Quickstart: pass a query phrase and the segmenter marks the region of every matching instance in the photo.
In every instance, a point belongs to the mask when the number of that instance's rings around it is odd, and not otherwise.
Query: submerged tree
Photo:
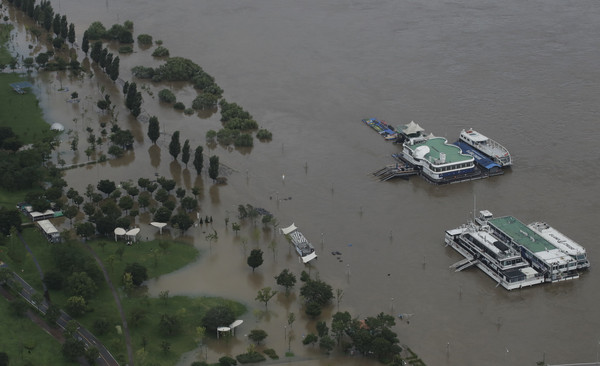
[[[169,152],[171,156],[173,156],[174,160],[177,160],[177,158],[181,151],[181,145],[179,139],[180,132],[179,131],[175,131],[172,136],[171,141],[169,145]]]
[[[256,300],[261,302],[265,304],[265,308],[269,307],[268,306],[268,303],[272,297],[274,297],[277,293],[277,291],[273,291],[270,287],[266,287],[259,290],[255,299]]]
[[[182,158],[181,156],[182,162],[186,165],[186,169],[190,158],[190,148],[189,139],[186,139],[183,146],[182,151]]]
[[[276,281],[277,284],[281,286],[285,287],[285,293],[287,297],[289,294],[289,289],[293,287],[295,287],[294,286],[296,282],[296,276],[287,269],[284,269],[279,275],[275,277]]]
[[[154,145],[160,136],[160,132],[159,121],[157,117],[153,116],[149,119],[148,132],[147,134]]]
[[[215,155],[214,155],[209,158],[209,169],[208,174],[209,172],[209,177],[214,181],[218,178],[219,172],[219,157]]]
[[[83,51],[86,55],[86,57],[89,50],[89,42],[88,33],[86,30],[83,35],[82,44],[82,49]]]
[[[195,153],[193,163],[195,170],[199,176],[203,167],[203,146],[199,146],[195,149]]]
[[[265,339],[268,335],[264,330],[258,329],[254,329],[249,333],[248,338],[256,343],[257,345]]]
[[[258,249],[253,249],[250,254],[247,260],[247,263],[252,269],[254,273],[255,268],[259,267],[263,262],[263,254],[262,250]]]

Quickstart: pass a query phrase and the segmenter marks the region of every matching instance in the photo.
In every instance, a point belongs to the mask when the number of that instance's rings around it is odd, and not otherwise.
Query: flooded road
[[[247,223],[238,235],[225,227],[225,217],[235,221],[237,205],[248,203],[271,211],[283,227],[294,222],[316,247],[320,257],[309,270],[344,293],[339,308],[361,318],[382,312],[415,314],[395,327],[402,344],[410,346],[429,365],[532,365],[543,359],[552,364],[595,361],[600,346],[599,273],[596,268],[600,254],[595,228],[598,221],[600,164],[598,159],[600,75],[598,71],[600,24],[600,4],[592,1],[562,1],[502,2],[461,0],[452,2],[341,1],[203,2],[176,0],[172,2],[63,0],[53,6],[75,23],[79,37],[91,22],[101,20],[106,26],[132,19],[136,34],[145,33],[162,40],[173,56],[189,57],[217,79],[228,101],[238,103],[275,136],[270,143],[256,142],[250,152],[205,146],[206,131],[220,128],[219,116],[186,116],[158,103],[157,91],[166,86],[144,82],[142,115],[158,115],[163,133],[156,147],[146,138],[147,124],[131,118],[120,109],[117,123],[134,131],[135,151],[116,161],[67,171],[66,181],[80,190],[104,177],[117,181],[162,175],[174,178],[185,187],[202,186],[201,215],[211,215],[220,240],[210,245],[206,237],[213,228],[190,228],[185,237],[204,252],[199,262],[150,283],[151,293],[227,296],[246,303],[250,310],[241,329],[229,343],[213,341],[208,350],[209,361],[220,352],[241,353],[249,343],[243,336],[256,326],[270,333],[266,343],[282,355],[287,347],[284,337],[287,311],[297,314],[291,347],[296,355],[310,358],[321,353],[301,345],[301,336],[315,328],[304,316],[298,298],[278,296],[269,303],[269,312],[254,299],[259,288],[276,285],[273,277],[286,267],[298,275],[304,269],[284,239],[272,229]],[[544,220],[587,248],[593,268],[577,280],[507,293],[477,269],[456,273],[447,268],[462,257],[443,245],[444,230],[461,225],[472,214],[475,197],[477,209],[488,209],[498,216],[513,215],[525,222]],[[380,183],[369,174],[391,162],[390,154],[400,151],[359,121],[372,116],[400,126],[414,120],[433,134],[456,140],[461,129],[471,127],[507,146],[513,156],[515,166],[502,177],[445,186],[433,186],[417,178]],[[41,102],[50,121],[63,123],[78,134],[83,145],[88,126],[99,134],[101,117],[94,104],[108,90],[116,93],[113,102],[122,106],[116,88],[96,70],[94,78],[51,74],[38,76]],[[177,131],[232,170],[226,186],[214,186],[209,178],[173,161],[167,150],[171,133]],[[157,66],[149,52],[137,49],[132,55],[121,55],[121,79],[130,80],[133,65]],[[257,246],[265,252],[265,263],[253,273],[246,263],[246,254]],[[86,162],[84,148],[73,154],[66,141],[61,147],[67,164]],[[196,94],[190,87],[172,85],[178,98],[189,106]],[[315,365],[365,363],[341,357],[309,362]],[[65,85],[81,94],[81,103],[66,103]],[[143,237],[156,235],[147,218],[142,217]]]

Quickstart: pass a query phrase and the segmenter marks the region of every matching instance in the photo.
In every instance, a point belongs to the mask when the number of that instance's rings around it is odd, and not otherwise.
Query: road
[[[74,335],[76,339],[78,339],[83,342],[85,348],[95,347],[99,352],[99,356],[96,362],[97,365],[118,366],[119,364],[112,354],[108,350],[92,333],[80,325]],[[20,295],[41,313],[45,315],[49,306],[47,299],[43,296],[38,296],[38,303],[34,299],[34,295],[38,292],[14,271],[13,274],[13,279],[21,288]],[[68,322],[74,319],[60,309],[60,315],[55,323],[64,331]],[[18,233],[19,238],[27,250],[31,255],[40,276],[43,280],[43,273],[37,259],[20,233]],[[46,288],[42,281],[44,292]]]
[[[117,361],[104,345],[89,331],[80,325],[74,335],[76,339],[78,339],[83,342],[85,348],[96,347],[100,353],[96,365],[118,366],[120,364]],[[26,281],[17,274],[13,272],[13,281],[21,287],[20,296],[35,308],[42,314],[45,315],[49,306],[48,300],[44,299],[39,303],[33,300],[33,296],[38,292],[30,286]],[[56,323],[64,332],[70,320],[75,320],[62,310],[61,311]]]

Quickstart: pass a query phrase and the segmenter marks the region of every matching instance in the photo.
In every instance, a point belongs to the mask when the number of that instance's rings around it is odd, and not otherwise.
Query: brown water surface
[[[276,285],[273,277],[286,267],[298,275],[304,268],[283,238],[261,224],[247,223],[238,235],[224,225],[226,216],[235,221],[236,205],[248,203],[271,211],[283,227],[295,222],[318,249],[319,257],[309,270],[344,293],[339,308],[360,317],[385,312],[415,314],[395,327],[401,341],[417,352],[428,365],[532,365],[544,358],[548,363],[593,362],[600,348],[599,272],[595,270],[600,253],[594,230],[598,222],[600,163],[598,149],[600,29],[600,5],[593,1],[349,1],[209,1],[175,0],[170,2],[61,0],[53,6],[75,23],[79,37],[92,21],[101,20],[106,26],[132,19],[136,35],[145,32],[162,41],[172,54],[192,59],[217,79],[228,101],[240,103],[264,127],[274,133],[273,142],[256,144],[249,152],[206,146],[205,131],[221,127],[217,114],[204,118],[184,115],[158,102],[157,91],[166,86],[138,80],[144,95],[143,116],[158,115],[163,134],[155,146],[146,138],[147,124],[130,118],[116,87],[96,70],[94,78],[52,74],[37,74],[36,84],[47,118],[77,132],[83,147],[89,126],[99,135],[99,122],[107,119],[94,106],[107,90],[118,107],[118,124],[133,130],[136,140],[135,151],[116,161],[67,171],[66,180],[81,191],[103,177],[118,181],[158,175],[171,176],[188,189],[198,184],[202,189],[201,215],[212,215],[215,223],[190,229],[184,237],[203,251],[199,262],[150,282],[150,293],[226,296],[246,303],[250,310],[233,340],[210,342],[209,360],[221,353],[239,354],[249,343],[243,336],[256,327],[269,332],[267,343],[282,356],[288,346],[284,337],[287,311],[297,314],[291,348],[299,358],[321,357],[321,352],[301,345],[301,335],[314,330],[314,322],[305,319],[298,297],[276,296],[267,309],[254,299],[259,288]],[[461,257],[443,244],[444,230],[462,225],[473,210],[474,196],[479,209],[489,209],[498,216],[512,214],[526,223],[543,219],[587,248],[593,269],[577,280],[507,293],[476,269],[456,273],[448,268]],[[413,120],[431,132],[454,141],[462,128],[472,127],[506,145],[516,164],[505,175],[485,180],[437,187],[420,180],[376,182],[369,173],[392,162],[390,155],[400,148],[383,140],[359,121],[373,116],[400,126]],[[230,170],[227,185],[219,186],[172,159],[167,150],[171,133],[179,129],[193,147],[203,144],[206,156],[215,154]],[[121,56],[121,79],[131,80],[130,68],[136,65],[156,66],[161,62],[136,46],[136,53]],[[60,154],[67,164],[86,162],[85,147],[73,154],[66,135]],[[256,246],[265,251],[265,263],[253,273],[246,263],[246,254]],[[364,359],[334,356],[306,364],[366,364]],[[171,84],[179,99],[189,106],[197,93],[187,85]],[[146,215],[139,219],[144,237],[158,236]],[[80,93],[81,103],[65,103],[73,89]],[[24,50],[31,39],[19,36],[14,44]],[[219,240],[209,245],[205,235],[217,230]],[[188,364],[198,355],[191,353],[180,364]]]

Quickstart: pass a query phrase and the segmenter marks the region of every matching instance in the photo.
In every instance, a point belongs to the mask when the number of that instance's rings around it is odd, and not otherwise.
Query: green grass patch
[[[17,136],[26,144],[32,143],[41,140],[44,135],[51,133],[49,124],[43,118],[42,111],[38,104],[38,100],[34,94],[30,92],[23,94],[18,94],[9,86],[12,83],[26,80],[18,74],[0,74],[0,126],[11,127]]]
[[[5,331],[0,332],[0,345],[2,345],[2,351],[7,353],[11,365],[75,365],[78,363],[71,363],[64,359],[60,351],[61,344],[27,317],[17,317],[10,312],[8,300],[0,295],[0,323]]]
[[[189,244],[173,241],[161,241],[157,240],[137,242],[132,245],[125,245],[124,241],[115,242],[114,240],[107,239],[103,240],[95,240],[89,243],[92,248],[104,263],[111,279],[116,285],[120,284],[123,272],[127,264],[136,262],[146,267],[148,271],[149,278],[158,277],[161,275],[172,272],[182,267],[195,261],[199,254],[198,250],[193,246]],[[125,249],[121,258],[117,253],[117,249],[124,246]]]
[[[173,241],[157,241],[139,242],[127,247],[123,241],[116,242],[109,240],[96,240],[89,243],[103,262],[113,283],[117,289],[129,325],[136,362],[147,362],[158,365],[174,365],[182,354],[197,347],[199,341],[195,329],[201,325],[201,319],[210,308],[219,305],[229,306],[237,316],[243,314],[247,309],[241,304],[223,298],[174,296],[165,298],[149,298],[143,288],[127,295],[122,287],[121,280],[125,266],[129,263],[136,262],[146,267],[150,278],[166,274],[183,267],[196,260],[199,254],[198,250],[190,244]],[[106,319],[111,326],[106,334],[95,334],[122,364],[127,363],[124,335],[118,333],[117,327],[121,325],[121,320],[112,294],[106,284],[102,284],[94,298],[89,301],[89,312],[76,319],[85,327],[94,333],[94,322],[99,319]],[[23,236],[37,259],[43,271],[52,270],[51,246],[60,244],[49,244],[37,229],[30,228],[23,231]],[[6,250],[1,250],[0,259],[6,262],[38,291],[42,291],[42,282],[29,252],[25,256],[25,261],[16,263],[6,256]],[[176,317],[180,325],[180,331],[174,336],[162,336],[159,324],[162,313]],[[68,297],[64,291],[51,291],[50,295],[53,302],[63,308]],[[132,315],[136,311],[144,313],[138,321],[133,320]],[[125,247],[122,257],[116,253],[117,247]],[[162,347],[163,342],[169,342],[169,349],[166,353]]]
[[[16,191],[10,191],[0,188],[0,205],[11,209],[15,208],[17,203],[23,202],[25,197],[27,193],[41,191],[41,189],[36,189]],[[23,220],[25,223],[25,218],[23,215]]]

